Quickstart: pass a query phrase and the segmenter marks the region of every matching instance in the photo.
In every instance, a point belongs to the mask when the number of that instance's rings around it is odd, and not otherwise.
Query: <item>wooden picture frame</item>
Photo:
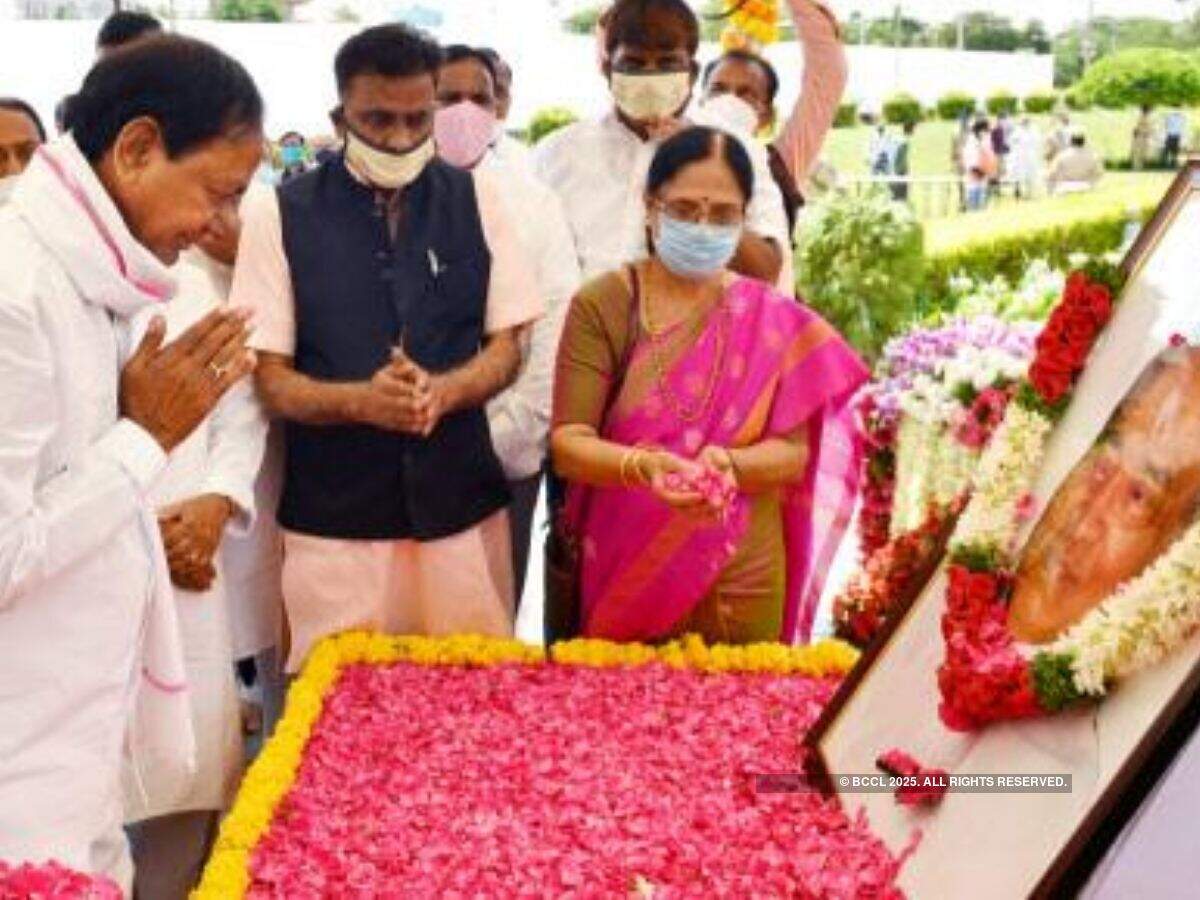
[[[1018,893],[1038,897],[1070,896],[1084,886],[1101,858],[1195,729],[1200,718],[1200,639],[1193,638],[1169,664],[1173,676],[1159,678],[1161,689],[1145,688],[1157,711],[1136,736],[1136,740],[1109,774],[1097,777],[1096,788],[1078,799],[1082,815],[1062,814],[1071,821],[1055,833],[1038,822],[1029,828],[1029,840],[1058,840],[1051,853],[1033,852],[1029,865],[1040,867],[1023,880],[1012,878],[1010,888],[1020,882]],[[943,603],[944,567],[939,567],[923,591],[899,604],[804,739],[807,772],[825,793],[845,806],[866,808],[874,826],[888,819],[882,835],[893,851],[900,851],[904,842],[898,824],[907,816],[914,828],[937,829],[940,809],[914,813],[898,809],[890,795],[852,795],[839,793],[834,775],[873,774],[866,752],[841,752],[841,746],[853,747],[862,734],[880,730],[878,720],[863,717],[892,712],[882,701],[888,686],[877,684],[877,673],[885,669],[902,670],[901,655],[916,647],[925,661],[941,656],[940,633],[937,648],[927,646],[933,605]],[[1186,209],[1191,224],[1200,223],[1200,159],[1191,159],[1180,172],[1121,264],[1132,287]],[[904,745],[906,740],[939,745],[940,737],[927,738],[931,716],[915,724],[897,710],[895,726],[896,742],[874,748],[878,754],[895,747],[913,753],[923,765],[938,766],[941,760],[924,758],[918,748]],[[967,740],[956,735],[942,741],[952,756],[964,741],[1010,741],[1023,728],[1039,732],[1036,739],[1053,744],[1054,717],[1031,723],[1010,723]],[[903,871],[900,884],[915,896],[931,896],[923,871],[907,881]],[[963,885],[940,880],[941,895],[956,895]],[[1062,718],[1064,730],[1080,731],[1079,716]],[[835,770],[836,758],[856,760],[856,768]],[[989,865],[986,853],[979,853],[973,861],[984,872]],[[954,852],[946,851],[942,873],[955,865]],[[923,701],[930,701],[937,692],[920,685]],[[1200,230],[1196,231],[1196,257],[1200,259]],[[890,685],[895,692],[906,692],[907,684]],[[993,801],[985,805],[993,812],[1004,805]],[[941,844],[943,850],[955,842],[952,836]],[[1102,739],[1097,736],[1097,757],[1101,757]],[[935,681],[934,671],[917,670]],[[910,866],[923,852],[919,846]],[[1106,770],[1097,762],[1097,773]]]

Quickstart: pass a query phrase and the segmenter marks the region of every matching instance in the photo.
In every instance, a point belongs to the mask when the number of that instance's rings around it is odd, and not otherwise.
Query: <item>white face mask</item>
[[[674,72],[643,74],[613,72],[610,81],[612,95],[618,109],[631,120],[641,122],[665,118],[675,115],[686,103],[691,91],[691,77],[689,72]]]
[[[0,207],[8,202],[19,177],[20,176],[14,175],[0,178]]]
[[[354,172],[375,187],[386,190],[396,190],[406,187],[417,179],[436,154],[432,133],[419,144],[410,150],[399,152],[380,149],[369,144],[351,130],[347,129],[345,150],[347,163]]]
[[[750,104],[734,95],[727,93],[705,99],[701,107],[702,111],[714,126],[748,136],[753,136],[758,130],[758,114]]]

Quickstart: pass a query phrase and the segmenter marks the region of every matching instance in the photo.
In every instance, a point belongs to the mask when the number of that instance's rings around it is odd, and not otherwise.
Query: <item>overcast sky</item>
[[[1177,19],[1187,17],[1200,6],[1200,1],[1180,2],[1176,0],[1093,0],[1089,5],[1089,0],[1043,0],[1039,3],[1028,0],[899,0],[903,13],[927,20],[947,20],[964,11],[988,9],[997,14],[1023,20],[1033,17],[1040,18],[1055,32],[1086,16],[1090,4],[1097,15],[1120,17],[1147,16]],[[868,16],[881,16],[891,14],[897,0],[832,0],[831,6],[843,17],[856,10]]]

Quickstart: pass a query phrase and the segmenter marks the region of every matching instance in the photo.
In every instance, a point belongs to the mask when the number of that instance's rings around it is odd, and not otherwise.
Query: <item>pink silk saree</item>
[[[781,642],[808,641],[827,571],[850,519],[858,483],[861,450],[847,401],[869,375],[863,363],[829,324],[803,305],[754,280],[734,280],[693,345],[664,375],[674,397],[700,397],[719,358],[725,360],[710,403],[698,422],[682,422],[656,388],[631,405],[623,402],[629,383],[610,408],[601,436],[621,444],[658,446],[690,459],[707,445],[743,447],[805,428],[810,453],[803,477],[780,494],[787,569]],[[584,636],[626,641],[657,641],[670,635],[707,596],[747,532],[750,500],[741,494],[723,523],[698,522],[674,511],[648,491],[571,486],[568,492],[567,523],[582,540],[582,618]],[[646,364],[647,343],[640,341],[628,361],[630,369]]]

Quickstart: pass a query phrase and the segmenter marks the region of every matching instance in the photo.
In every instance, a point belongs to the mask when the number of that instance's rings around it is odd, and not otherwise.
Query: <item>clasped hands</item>
[[[225,528],[234,511],[234,505],[226,496],[215,494],[204,494],[169,506],[159,511],[158,518],[173,584],[184,590],[202,592],[210,589],[216,577],[215,556],[221,542]]]
[[[366,385],[362,418],[366,423],[384,430],[426,437],[431,435],[444,415],[449,411],[449,393],[445,376],[432,375],[418,365],[399,348],[395,348],[391,361],[376,372]]]

